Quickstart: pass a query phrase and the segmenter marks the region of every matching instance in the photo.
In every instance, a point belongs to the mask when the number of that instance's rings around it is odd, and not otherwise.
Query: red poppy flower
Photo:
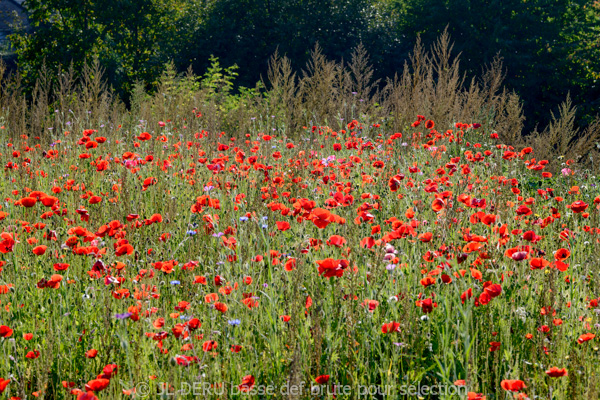
[[[47,246],[43,245],[39,245],[41,246],[38,246],[33,249],[33,253],[38,256],[42,255],[46,252]]]
[[[490,284],[488,285],[484,284],[484,292],[488,294],[491,298],[494,298],[500,295],[502,291],[502,289],[501,285],[497,284]]]
[[[13,335],[13,330],[7,326],[3,325],[1,326],[0,327],[0,337],[7,338]]]
[[[319,384],[326,384],[329,380],[330,376],[328,375],[322,375],[315,378],[315,382]]]
[[[320,229],[324,228],[334,221],[334,217],[333,217],[332,213],[327,210],[320,208],[314,208],[311,213],[311,219],[314,224]]]
[[[51,278],[46,283],[46,287],[49,288],[56,289],[60,287],[60,283],[63,279],[63,276],[56,274],[55,274],[51,276]]]
[[[318,269],[319,275],[323,276],[327,278],[332,277],[340,277],[344,274],[344,270],[349,265],[347,260],[337,260],[328,258],[323,260],[318,260],[315,262],[319,265]]]
[[[556,251],[554,255],[555,260],[563,261],[569,257],[571,253],[570,252],[568,249],[562,248]]]
[[[490,342],[489,344],[490,346],[489,351],[492,352],[496,351],[501,345],[501,342]]]
[[[118,256],[129,255],[133,254],[134,250],[133,246],[127,243],[122,245],[117,248],[115,254]]]
[[[537,235],[536,235],[534,231],[528,231],[523,234],[523,239],[530,242],[535,243],[536,243],[542,239],[542,237]]]
[[[0,378],[0,393],[3,393],[5,390],[7,386],[10,382],[10,380],[6,380],[2,378]]]
[[[507,257],[511,258],[516,261],[521,261],[529,258],[530,248],[529,246],[519,246],[517,247],[511,248],[506,250],[504,254]]]
[[[569,265],[569,264],[561,262],[563,261],[556,260],[553,264],[559,271],[564,272],[568,269]]]
[[[26,197],[22,199],[21,198],[20,203],[21,205],[28,208],[32,207],[36,204],[37,200],[36,198],[32,197]]]
[[[479,297],[477,300],[478,300],[479,304],[484,305],[488,304],[491,300],[492,299],[489,293],[488,293],[484,291]],[[477,302],[476,300],[476,304],[477,306]]]
[[[52,207],[58,202],[58,198],[51,196],[47,196],[40,199],[43,205],[47,207]]]
[[[98,350],[94,349],[90,349],[85,353],[85,357],[88,358],[92,359],[96,357],[98,352]]]
[[[558,369],[560,368],[555,367],[551,367],[551,368],[545,371],[547,375],[554,378],[568,376],[568,372],[567,372],[566,368]]]
[[[374,312],[374,311],[377,307],[379,304],[379,302],[375,300],[364,300],[362,304],[361,302],[361,306],[366,307],[367,307],[368,311],[370,312]]]
[[[571,210],[575,213],[580,213],[587,209],[588,208],[588,204],[580,200],[573,203],[569,206]]]
[[[431,206],[434,212],[439,212],[444,208],[445,204],[445,203],[442,199],[438,198],[436,198],[433,202]]]
[[[110,379],[105,379],[102,378],[98,379],[91,380],[85,385],[85,389],[88,391],[94,392],[98,392],[103,390],[108,387],[110,383]]]
[[[68,269],[70,265],[71,264],[63,263],[55,263],[53,266],[53,268],[57,271],[64,271]]]
[[[487,397],[485,396],[481,393],[472,392],[468,392],[467,395],[467,400],[487,400]]]
[[[344,246],[347,242],[346,239],[341,236],[337,235],[332,235],[326,242],[327,245],[331,246],[340,247]]]
[[[205,302],[210,304],[211,303],[216,302],[219,298],[218,294],[216,293],[210,293],[206,295],[205,296]]]
[[[370,237],[366,237],[362,239],[360,243],[360,247],[370,249],[375,246],[376,242],[374,238]]]
[[[405,176],[401,174],[393,176],[388,182],[388,186],[392,192],[396,192],[399,188],[402,180],[403,180]]]
[[[277,221],[276,224],[279,231],[285,231],[290,229],[290,225],[288,222],[284,221]]]
[[[432,276],[428,276],[426,277],[420,281],[421,285],[422,285],[425,287],[427,287],[435,284],[436,282],[435,278],[431,277]]]
[[[173,308],[177,311],[179,311],[183,312],[190,308],[190,303],[185,301],[181,301]]]
[[[381,331],[385,334],[395,332],[400,332],[400,323],[396,322],[390,322],[382,325]]]
[[[504,380],[502,381],[501,382],[501,386],[504,390],[509,391],[516,392],[522,390],[522,389],[527,387],[523,381],[519,380]]]
[[[35,359],[39,357],[40,356],[40,352],[37,350],[33,350],[28,352],[25,357],[29,359]]]
[[[240,392],[249,392],[254,387],[255,383],[255,378],[251,375],[247,375],[242,378],[242,382],[238,387],[238,388]]]
[[[532,214],[532,210],[527,207],[528,206],[522,205],[518,207],[516,211],[516,214],[520,216],[527,216]]]
[[[250,309],[258,307],[259,302],[257,302],[254,298],[250,297],[242,300],[242,303],[247,307]]]
[[[433,234],[430,232],[426,232],[419,235],[418,238],[420,241],[426,243],[431,241],[433,237]]]
[[[539,269],[543,269],[547,267],[550,263],[549,261],[542,258],[532,258],[530,261],[530,269],[532,270]]]
[[[296,260],[297,259],[291,258],[287,260],[284,265],[284,269],[287,271],[291,271],[295,269],[297,263]]]
[[[108,364],[103,368],[101,376],[96,377],[99,379],[102,378],[107,379],[111,379],[117,372],[119,368],[119,366],[115,364]]]
[[[594,339],[596,335],[591,333],[587,333],[580,336],[577,341],[580,345],[581,344],[587,341]],[[1,326],[0,328],[1,330]]]
[[[150,219],[151,222],[154,223],[158,223],[163,222],[163,218],[162,215],[157,213],[158,214],[153,214]]]
[[[427,298],[429,299],[422,300],[418,306],[420,306],[422,309],[423,313],[427,314],[432,312],[434,307],[437,307],[437,304],[433,302],[431,298]]]
[[[141,141],[146,141],[152,139],[152,136],[147,132],[143,132],[138,136],[136,138]]]
[[[216,341],[210,340],[209,341],[205,341],[203,344],[203,351],[206,352],[212,351],[218,347],[218,343]]]
[[[0,236],[3,240],[0,243],[0,252],[5,254],[13,251],[13,247],[16,242],[13,238],[12,234],[5,232],[1,232]]]
[[[102,202],[102,198],[99,196],[93,196],[88,199],[89,204],[96,204]]]

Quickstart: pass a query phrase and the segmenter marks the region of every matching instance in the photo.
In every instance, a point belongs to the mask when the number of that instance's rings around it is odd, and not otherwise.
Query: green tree
[[[461,53],[462,66],[473,75],[479,72],[483,65],[491,62],[496,53],[502,57],[507,73],[505,82],[509,88],[517,91],[523,99],[530,129],[536,123],[549,120],[549,112],[564,100],[570,90],[579,103],[586,97],[595,96],[590,90],[590,74],[581,60],[588,57],[588,70],[593,57],[582,49],[581,37],[588,37],[587,49],[593,48],[594,38],[592,27],[596,26],[596,35],[598,23],[589,7],[592,2],[584,0],[392,0],[392,5],[398,17],[397,34],[407,36],[413,40],[420,34],[425,43],[433,42],[447,26],[455,45],[456,54]]]
[[[177,44],[186,33],[178,26],[191,6],[189,2],[177,0],[26,0],[25,6],[29,12],[33,27],[32,33],[19,32],[11,37],[16,49],[20,71],[29,87],[38,77],[43,64],[51,72],[67,67],[72,63],[75,72],[81,71],[84,64],[95,57],[99,59],[102,66],[106,69],[109,82],[123,95],[127,94],[136,80],[144,82],[148,87],[152,86],[163,70],[165,65],[176,51]]]
[[[573,3],[568,15],[569,25],[565,32],[565,41],[569,49],[567,57],[569,63],[578,67],[572,69],[571,83],[573,83],[575,100],[583,118],[583,123],[589,123],[593,117],[599,113],[600,107],[600,1],[591,1],[583,4]]]
[[[318,42],[326,57],[337,59],[350,59],[352,51],[362,41],[371,53],[378,53],[377,47],[385,42],[377,31],[374,15],[376,11],[371,0],[213,0],[207,1],[200,17],[201,25],[196,34],[196,38],[183,59],[193,61],[195,71],[204,71],[209,65],[209,57],[212,53],[225,65],[238,65],[240,76],[238,82],[246,86],[252,86],[266,72],[269,58],[277,49],[280,54],[288,56],[297,68],[303,67],[310,56],[310,52]]]
[[[27,86],[31,87],[38,78],[43,65],[52,72],[58,70],[59,66],[68,66],[72,63],[76,70],[81,70],[86,60],[97,54],[97,48],[100,41],[100,33],[94,17],[94,7],[93,2],[85,0],[27,0],[24,4],[28,12],[33,30],[31,33],[23,31],[11,35],[10,39],[16,51],[19,69]]]

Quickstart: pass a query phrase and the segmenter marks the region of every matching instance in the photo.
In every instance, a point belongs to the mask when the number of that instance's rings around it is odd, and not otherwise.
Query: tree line
[[[238,65],[236,85],[251,87],[266,74],[269,58],[276,51],[292,60],[294,68],[301,71],[310,56],[311,50],[318,44],[325,56],[337,60],[349,60],[354,49],[362,43],[368,52],[374,68],[374,78],[383,80],[402,71],[419,36],[424,44],[433,43],[446,28],[454,43],[453,52],[460,57],[467,84],[470,77],[476,76],[499,54],[504,64],[506,89],[516,91],[523,101],[527,127],[532,130],[537,122],[544,123],[569,93],[579,110],[579,121],[583,126],[600,110],[600,2],[584,0],[27,0],[24,4],[29,14],[31,29],[17,31],[11,38],[23,84],[33,87],[41,71],[51,72],[48,76],[58,79],[58,71],[71,68],[77,74],[89,60],[97,58],[106,71],[111,86],[126,100],[135,83],[141,81],[150,92],[156,87],[166,65],[172,61],[181,72],[190,67],[199,76],[211,66],[211,57],[217,57],[224,66]]]

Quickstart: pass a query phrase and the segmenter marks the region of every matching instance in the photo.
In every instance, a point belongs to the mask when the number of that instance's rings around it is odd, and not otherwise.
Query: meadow
[[[549,399],[598,398],[599,240],[600,191],[594,165],[576,154],[593,154],[599,123],[585,132],[574,132],[568,102],[548,129],[521,140],[516,133],[522,120],[517,99],[501,90],[499,66],[463,90],[459,70],[442,40],[431,54],[417,48],[411,66],[376,95],[368,84],[369,70],[360,51],[348,68],[324,59],[316,50],[304,77],[294,77],[284,59],[273,58],[267,92],[259,87],[232,94],[233,70],[222,69],[217,61],[203,79],[165,74],[162,86],[151,96],[138,86],[128,109],[112,96],[92,66],[78,82],[66,72],[55,95],[41,83],[30,100],[18,91],[18,78],[5,78],[0,98],[2,104],[0,287],[0,390],[6,398],[74,399],[143,398],[392,398]]]

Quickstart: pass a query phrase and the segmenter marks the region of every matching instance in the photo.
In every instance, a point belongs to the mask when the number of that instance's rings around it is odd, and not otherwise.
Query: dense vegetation
[[[0,390],[16,399],[32,396],[48,399],[142,398],[167,393],[185,398],[274,397],[259,392],[270,391],[288,399],[313,397],[367,398],[369,393],[392,399],[420,393],[422,398],[521,399],[542,397],[556,399],[597,398],[598,357],[598,245],[600,194],[597,184],[594,144],[600,136],[598,120],[579,136],[573,125],[573,109],[567,101],[547,131],[533,136],[530,147],[519,135],[522,118],[518,97],[501,90],[501,71],[497,63],[467,89],[461,89],[458,62],[450,57],[448,36],[441,36],[431,53],[417,45],[401,77],[389,83],[377,97],[368,96],[371,72],[363,48],[356,48],[346,68],[314,51],[304,76],[296,79],[286,58],[272,57],[265,90],[232,93],[233,70],[223,69],[215,59],[204,78],[177,75],[172,66],[162,75],[154,95],[135,84],[129,108],[106,87],[99,64],[84,68],[80,78],[64,73],[54,90],[43,74],[29,100],[17,75],[2,79],[0,127],[4,135],[0,254],[0,346],[5,355],[0,363]]]
[[[288,57],[297,72],[309,60],[311,51],[318,42],[324,55],[333,60],[349,60],[353,49],[363,43],[373,62],[375,78],[391,78],[402,69],[419,35],[428,46],[447,28],[455,44],[454,53],[462,52],[463,69],[469,78],[475,76],[499,54],[506,70],[506,88],[517,92],[524,103],[526,133],[539,124],[545,124],[569,92],[579,111],[576,123],[580,126],[588,125],[600,107],[600,7],[598,1],[580,0],[475,1],[433,0],[185,0],[29,0],[25,3],[31,15],[33,31],[16,35],[13,39],[23,80],[32,88],[44,64],[51,72],[68,68],[72,61],[75,73],[80,73],[84,64],[98,57],[113,86],[124,98],[128,98],[135,81],[142,81],[148,89],[155,88],[168,61],[173,60],[178,71],[185,71],[190,65],[197,75],[205,74],[213,54],[225,66],[238,65],[236,85],[251,87],[266,75],[268,58],[277,51]]]
[[[515,2],[510,13],[503,3],[442,5],[435,2],[263,2],[243,8],[239,2],[115,1],[31,1],[34,33],[12,37],[21,63],[19,72],[10,74],[0,60],[0,197],[0,393],[12,399],[205,398],[375,398],[488,399],[598,399],[600,307],[600,194],[598,175],[600,120],[590,112],[595,67],[593,30],[597,9],[585,3]],[[530,57],[558,67],[561,83],[545,85],[554,78],[521,53],[499,58],[488,46],[509,46],[520,40]],[[548,115],[549,120],[523,137],[528,96],[537,96],[550,108],[533,108],[530,115]],[[495,24],[491,14],[518,23],[545,22],[536,30]],[[478,10],[487,11],[475,20],[462,17]],[[472,33],[480,45],[459,38]],[[547,57],[549,42],[559,58]]]

